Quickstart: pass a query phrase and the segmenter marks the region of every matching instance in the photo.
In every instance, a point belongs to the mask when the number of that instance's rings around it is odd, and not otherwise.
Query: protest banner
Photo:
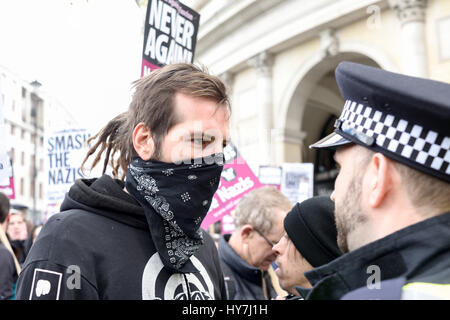
[[[81,171],[81,164],[87,150],[86,145],[86,141],[90,136],[85,129],[67,129],[51,133],[46,136],[46,148],[47,154],[45,163],[47,175],[47,208],[45,220],[55,213],[59,212],[59,207],[64,198],[66,193],[76,180],[83,177]]]
[[[266,185],[273,186],[280,190],[281,186],[282,172],[282,168],[279,166],[266,166],[264,165],[259,167],[258,178],[261,184]]]
[[[230,143],[224,148],[225,162],[224,167],[222,172],[219,186],[212,200],[210,208],[201,226],[205,230],[212,224],[220,220],[225,216],[230,214],[242,197],[249,192],[255,189],[263,186],[259,181],[243,158],[238,152],[235,146]]]
[[[200,15],[195,11],[176,0],[149,0],[148,2],[145,23],[144,35],[143,56],[141,71],[141,77],[162,66],[176,62],[183,62],[192,63],[194,59],[194,55],[199,24]]]
[[[10,198],[8,199],[15,199],[14,177],[12,163],[7,153],[5,152],[0,155],[0,192],[2,192]]]
[[[12,164],[7,152],[7,144],[6,146],[7,139],[5,129],[3,99],[0,99],[0,191],[7,195],[11,199],[15,199],[14,182]],[[0,95],[1,97],[1,90]]]
[[[290,200],[292,204],[296,204],[297,202],[301,202],[313,196],[314,172],[314,165],[311,163],[284,163],[282,166],[282,171],[281,192]]]

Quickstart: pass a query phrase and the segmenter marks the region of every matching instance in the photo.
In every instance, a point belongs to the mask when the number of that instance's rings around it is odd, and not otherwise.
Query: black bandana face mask
[[[126,189],[141,205],[144,209],[153,241],[164,265],[173,271],[186,273],[198,271],[189,259],[200,247],[204,241],[200,226],[210,207],[212,198],[218,187],[223,166],[223,154],[216,154],[204,159],[200,158],[191,160],[189,164],[176,164],[149,160],[145,161],[140,158],[136,158],[129,164],[126,179]]]

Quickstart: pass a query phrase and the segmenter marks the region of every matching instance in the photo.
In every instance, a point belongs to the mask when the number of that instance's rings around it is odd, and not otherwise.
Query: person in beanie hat
[[[311,284],[307,280],[304,275],[305,272],[328,263],[338,257],[342,254],[336,242],[337,234],[334,216],[334,203],[326,196],[317,196],[296,204],[293,208],[286,216],[284,220],[285,236],[273,247],[278,254],[276,261],[277,266],[276,273],[279,279],[280,285],[292,295],[305,297],[309,290],[305,290],[305,288],[311,288]]]
[[[336,150],[334,157],[340,169],[331,198],[335,203],[335,210],[338,244],[345,254],[327,265],[315,269],[305,274],[314,287],[307,299],[450,299],[450,84],[408,76],[349,62],[341,62],[335,71],[336,79],[341,95],[346,101],[333,133],[309,147],[316,148],[330,148]]]

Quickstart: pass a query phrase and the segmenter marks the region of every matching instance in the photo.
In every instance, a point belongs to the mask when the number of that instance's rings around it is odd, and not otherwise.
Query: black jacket
[[[14,286],[17,280],[17,273],[15,264],[14,259],[10,251],[0,242],[0,300],[5,300],[12,299],[14,295]]]
[[[210,299],[223,299],[225,295],[224,282],[216,247],[211,237],[204,232],[205,245],[190,259],[200,272],[185,274],[173,273],[165,269],[153,244],[143,209],[129,194],[123,191],[124,183],[105,175],[98,179],[79,180],[72,186],[61,207],[62,212],[51,217],[42,229],[27,258],[18,281],[17,299]]]
[[[351,299],[359,298],[366,299],[402,299],[402,288],[404,284],[413,283],[450,284],[450,213],[445,213],[410,226],[348,253],[325,265],[308,272],[304,274],[314,287],[306,299],[312,300],[317,299],[339,299],[347,294],[360,288],[364,289],[362,295],[360,290],[357,295],[350,295]],[[393,294],[391,290],[397,290],[399,294]]]
[[[265,294],[269,299],[277,297],[277,295],[272,285],[268,272],[263,272],[259,269],[251,266],[242,259],[231,247],[228,243],[230,235],[224,235],[219,240],[218,249],[226,284],[228,300],[266,300]],[[266,292],[263,291],[263,280],[266,285]]]

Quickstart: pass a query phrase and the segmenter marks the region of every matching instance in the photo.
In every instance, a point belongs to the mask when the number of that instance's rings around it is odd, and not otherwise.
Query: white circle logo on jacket
[[[215,300],[213,284],[206,270],[200,261],[196,257],[191,256],[190,260],[200,272],[184,274],[180,273],[175,273],[171,275],[165,272],[163,264],[158,253],[154,253],[147,263],[144,270],[142,280],[142,296],[143,300],[186,300],[190,299],[199,300]],[[189,292],[191,297],[188,296]]]

